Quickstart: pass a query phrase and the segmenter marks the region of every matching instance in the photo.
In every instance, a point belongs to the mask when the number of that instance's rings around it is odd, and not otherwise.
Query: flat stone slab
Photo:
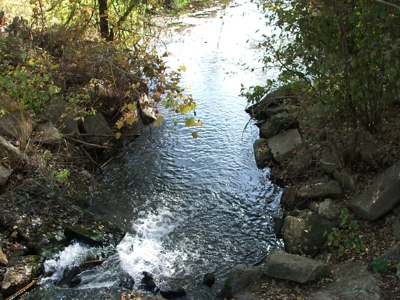
[[[377,179],[371,186],[355,199],[350,202],[349,205],[350,209],[358,216],[367,219],[374,220],[380,217],[386,213],[400,201],[400,161],[389,168],[382,174]]]
[[[323,287],[310,293],[307,298],[309,300],[334,300],[338,299],[345,300],[377,300],[381,299],[379,290],[374,275],[367,271],[366,267],[362,263],[356,262],[352,262],[333,266],[331,271],[336,278],[334,282],[330,283]]]
[[[298,190],[297,197],[301,199],[326,198],[339,198],[342,194],[342,189],[337,181],[333,180],[330,181],[312,184],[308,184],[308,185],[302,187]]]
[[[297,129],[291,129],[286,131],[272,137],[268,139],[268,145],[273,155],[275,160],[279,162],[286,160],[293,156],[293,151],[302,143],[301,138],[299,133]]]
[[[328,265],[324,263],[307,258],[307,257],[290,254],[280,250],[274,250],[269,253],[267,259],[266,266],[263,270],[264,273],[269,276],[282,279],[286,279],[297,282],[301,283],[305,283],[316,279],[325,276],[328,272]]]

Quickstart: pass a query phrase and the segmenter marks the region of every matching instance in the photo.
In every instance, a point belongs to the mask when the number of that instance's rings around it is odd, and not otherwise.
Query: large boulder
[[[0,186],[5,185],[8,180],[8,179],[11,175],[13,171],[12,169],[5,168],[4,166],[0,164]]]
[[[3,295],[8,296],[12,295],[22,288],[26,286],[30,283],[41,274],[42,270],[42,264],[43,260],[41,256],[34,255],[27,256],[17,257],[10,259],[6,272],[3,279],[2,286],[2,291]]]
[[[333,172],[333,176],[335,180],[339,182],[340,186],[346,189],[354,191],[356,189],[357,181],[357,176],[346,172]]]
[[[26,141],[31,135],[35,124],[27,112],[19,108],[13,104],[9,104],[8,108],[9,112],[5,114],[0,116],[0,134],[7,136],[11,138],[20,142]]]
[[[49,144],[57,144],[61,143],[62,140],[59,132],[55,127],[51,121],[49,121],[42,123],[38,124],[35,130],[36,134],[34,138],[34,141],[38,143]]]
[[[236,265],[231,271],[220,293],[218,298],[221,299],[249,300],[254,300],[252,293],[255,291],[259,290],[263,283],[268,282],[269,278],[262,272],[261,268],[257,267],[248,267],[244,265]]]
[[[250,117],[260,120],[266,120],[274,115],[284,112],[284,110],[281,104],[289,95],[289,93],[283,89],[278,89],[267,94],[257,103],[245,109],[246,112],[252,116]]]
[[[7,158],[8,158],[15,163],[16,163],[20,162],[24,164],[29,162],[29,159],[27,155],[21,152],[18,148],[13,145],[2,136],[0,136],[0,157]]]
[[[52,103],[47,106],[40,119],[46,120],[50,120],[63,134],[79,133],[78,123],[77,120],[86,114],[75,104],[67,102],[61,99],[55,99]]]
[[[291,129],[298,128],[299,124],[297,120],[296,120],[291,116],[285,112],[274,115],[263,124],[260,128],[260,137],[268,139],[276,135],[282,131],[285,130]]]
[[[400,198],[400,161],[389,168],[382,174],[381,174],[371,186],[355,199],[350,202],[349,205],[350,209],[358,216],[366,219],[375,220],[386,213],[399,202]]]
[[[266,266],[262,271],[267,275],[276,278],[285,279],[301,283],[305,283],[322,277],[328,274],[328,266],[324,263],[302,256],[285,253],[284,251],[278,250],[273,250],[268,254],[266,261]]]
[[[302,143],[301,138],[299,133],[297,129],[290,129],[280,133],[268,139],[268,145],[276,161],[279,162],[286,160],[293,156],[293,151]]]
[[[257,167],[261,169],[267,167],[271,161],[273,157],[272,156],[271,150],[268,146],[268,143],[266,139],[260,138],[255,141],[253,146],[255,158],[256,163]]]
[[[344,264],[334,265],[331,269],[335,279],[332,283],[327,284],[320,288],[312,292],[308,295],[307,299],[312,300],[318,300],[322,299],[327,300],[341,299],[362,300],[368,299],[369,300],[381,300],[379,288],[374,275],[367,271],[366,267],[362,263],[356,262],[352,262]]]
[[[90,115],[85,117],[83,122],[80,125],[81,132],[89,135],[88,142],[96,144],[104,144],[111,140],[114,136],[114,134],[107,123],[104,117],[101,113],[98,112],[94,115]]]
[[[282,232],[285,249],[287,252],[295,254],[304,254],[313,257],[317,254],[321,246],[325,243],[326,239],[325,232],[330,232],[333,228],[338,226],[338,223],[333,221],[328,220],[315,213],[308,211],[293,211],[291,216],[287,216],[284,221],[284,224],[282,228]]]
[[[297,197],[301,199],[327,198],[339,198],[342,194],[342,189],[337,181],[331,180],[327,182],[320,182],[307,184],[302,187],[298,189]]]

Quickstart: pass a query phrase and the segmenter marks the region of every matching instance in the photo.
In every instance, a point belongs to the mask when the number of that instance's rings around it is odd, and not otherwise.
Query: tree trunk
[[[98,0],[99,5],[100,23],[100,29],[101,37],[106,39],[107,41],[111,41],[113,40],[113,36],[112,32],[110,32],[109,28],[108,19],[108,15],[107,11],[108,5],[107,0]]]

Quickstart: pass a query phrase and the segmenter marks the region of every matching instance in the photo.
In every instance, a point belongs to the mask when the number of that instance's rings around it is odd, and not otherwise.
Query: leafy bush
[[[388,272],[388,263],[386,259],[382,257],[377,257],[379,258],[374,259],[372,265],[372,269],[374,273],[378,273],[387,274]]]
[[[346,132],[360,128],[374,132],[385,119],[395,101],[399,99],[400,78],[400,33],[399,26],[400,10],[375,0],[359,1],[330,0],[326,1],[310,1],[306,0],[294,1],[273,0],[262,2],[268,23],[276,28],[274,33],[265,37],[258,47],[264,52],[262,60],[266,69],[278,66],[280,73],[276,80],[268,79],[264,86],[257,86],[242,90],[242,94],[251,102],[259,100],[264,92],[283,85],[291,85],[291,91],[298,95],[304,108],[320,104],[319,112],[321,116],[318,128],[330,127],[336,130]]]
[[[364,244],[360,236],[359,227],[358,222],[352,218],[347,208],[343,208],[340,214],[341,222],[338,228],[333,228],[332,232],[325,232],[324,236],[327,236],[328,244],[336,248],[338,253],[355,251],[356,252],[362,252],[365,248]]]

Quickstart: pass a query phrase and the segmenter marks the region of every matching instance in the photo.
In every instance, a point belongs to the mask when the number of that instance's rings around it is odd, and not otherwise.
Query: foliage
[[[54,173],[54,177],[55,177],[63,182],[66,182],[70,176],[70,171],[67,169],[63,169],[61,170],[60,170],[56,173]]]
[[[377,258],[373,260],[372,265],[372,269],[374,273],[378,273],[387,274],[388,272],[388,262],[385,258],[380,256],[380,257]]]
[[[295,1],[274,0],[261,2],[268,23],[276,28],[273,34],[264,37],[258,48],[264,52],[262,60],[265,69],[278,66],[280,73],[276,80],[268,79],[264,86],[253,86],[241,92],[251,102],[258,102],[266,91],[284,85],[291,85],[291,91],[303,98],[302,104],[307,107],[317,104],[321,104],[322,126],[330,125],[334,128],[353,130],[359,128],[365,129],[371,132],[375,131],[384,120],[389,107],[399,98],[400,55],[400,33],[399,26],[400,10],[377,1],[371,0],[362,1],[346,0],[311,1],[305,0]]]
[[[328,244],[336,248],[337,248],[338,253],[346,252],[350,252],[354,251],[359,253],[363,251],[365,247],[360,235],[358,222],[352,218],[347,208],[343,208],[340,213],[341,222],[338,228],[333,228],[330,233],[326,232],[323,235],[327,236]]]
[[[0,35],[1,68],[0,85],[7,97],[11,97],[29,109],[39,113],[56,94],[71,103],[77,104],[82,108],[78,115],[80,119],[99,110],[110,122],[116,124],[116,131],[121,131],[130,126],[139,119],[139,111],[143,108],[136,104],[140,96],[144,93],[152,97],[155,101],[150,104],[158,113],[157,104],[160,103],[175,113],[186,114],[196,108],[196,102],[180,86],[181,73],[186,70],[183,65],[177,70],[170,70],[163,59],[170,53],[158,53],[149,40],[157,34],[158,27],[153,24],[152,14],[164,10],[168,2],[180,9],[187,1],[130,0],[126,2],[100,0],[95,2],[86,0],[61,1],[45,0],[30,2],[33,14],[29,25],[25,19],[17,18],[6,29],[7,34]],[[187,126],[200,125],[200,121],[195,122],[187,121]],[[105,20],[107,26],[105,35],[102,25]],[[163,119],[160,115],[155,125],[159,125]],[[101,5],[106,5],[105,10],[100,14]],[[116,132],[116,137],[121,136],[121,132]]]

